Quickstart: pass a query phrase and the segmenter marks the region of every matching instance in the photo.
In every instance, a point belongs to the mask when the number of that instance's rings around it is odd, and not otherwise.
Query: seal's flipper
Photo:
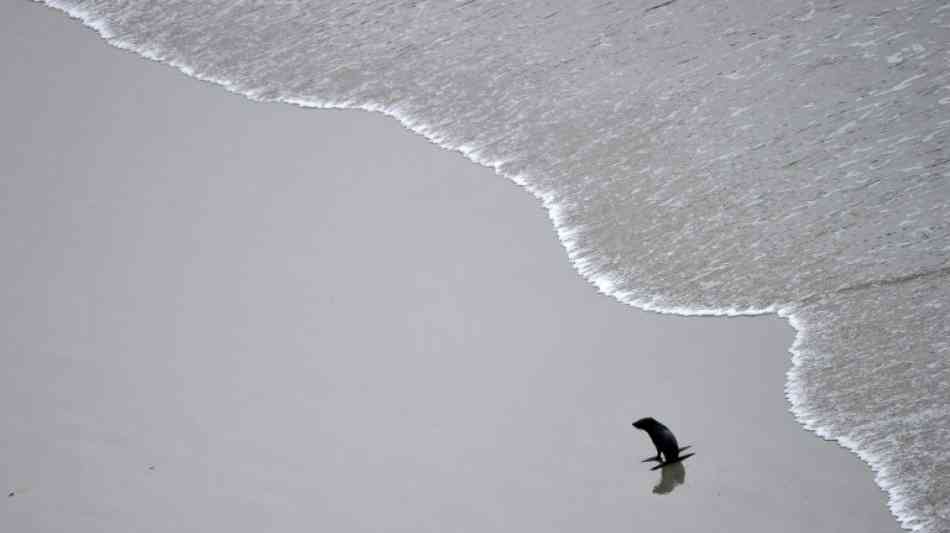
[[[680,456],[676,459],[659,464],[650,469],[651,471],[659,469],[669,465],[675,464],[683,461],[686,459],[695,455],[694,453],[684,454],[684,455]]]
[[[640,462],[665,462],[658,453],[656,456],[644,459]],[[677,453],[681,452],[690,448],[691,448],[691,445],[687,445],[687,446],[679,448]],[[672,462],[676,462],[675,460]]]

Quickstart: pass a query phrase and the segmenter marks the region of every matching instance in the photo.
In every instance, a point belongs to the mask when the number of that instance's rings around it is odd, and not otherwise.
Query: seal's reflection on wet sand
[[[683,462],[679,462],[667,465],[660,469],[661,476],[659,482],[653,487],[652,492],[661,495],[670,494],[676,487],[685,483],[685,468]]]

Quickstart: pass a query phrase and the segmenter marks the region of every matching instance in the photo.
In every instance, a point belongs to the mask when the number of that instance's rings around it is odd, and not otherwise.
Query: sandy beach
[[[794,421],[782,392],[795,330],[780,318],[689,318],[645,313],[600,294],[573,271],[539,202],[502,177],[429,143],[382,115],[353,111],[317,111],[248,100],[106,44],[94,32],[42,5],[24,1],[4,4],[0,53],[7,70],[0,155],[3,181],[0,280],[4,371],[0,380],[0,488],[9,494],[0,507],[0,531],[241,531],[565,531],[898,532],[867,466],[840,447],[805,431]],[[647,436],[630,425],[643,415],[659,418],[696,452],[681,471],[651,472],[640,460],[654,453]]]

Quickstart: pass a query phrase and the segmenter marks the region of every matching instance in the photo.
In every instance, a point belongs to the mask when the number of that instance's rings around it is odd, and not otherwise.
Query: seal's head
[[[652,428],[656,427],[658,423],[654,418],[650,417],[645,417],[633,422],[633,427],[649,432]]]

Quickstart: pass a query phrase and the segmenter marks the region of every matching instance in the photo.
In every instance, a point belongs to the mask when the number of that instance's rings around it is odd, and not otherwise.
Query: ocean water
[[[493,1],[101,0],[46,1],[80,19],[113,43],[255,99],[318,107],[361,108],[385,113],[445,148],[457,150],[524,186],[543,202],[576,270],[603,292],[631,305],[660,312],[719,315],[779,313],[798,330],[786,389],[795,415],[806,427],[849,448],[870,465],[903,527],[933,532],[950,530],[950,153],[950,2],[892,2],[604,1]]]

